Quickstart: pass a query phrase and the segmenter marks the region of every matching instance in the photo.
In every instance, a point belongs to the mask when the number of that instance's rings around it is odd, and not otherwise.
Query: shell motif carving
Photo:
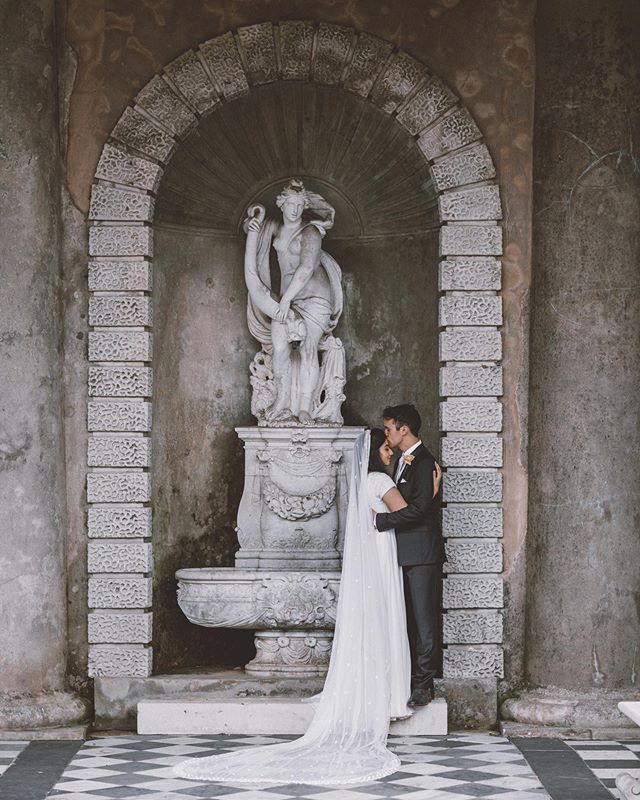
[[[313,636],[307,636],[303,638],[292,638],[288,636],[281,636],[276,639],[256,639],[257,658],[256,662],[276,665],[299,666],[305,665],[312,666],[326,666],[330,657],[331,647],[331,640],[326,638],[320,638]]]
[[[311,574],[285,576],[262,581],[262,585],[256,590],[256,603],[261,610],[260,621],[273,627],[284,625],[300,627],[325,625],[331,629],[335,623],[337,602],[336,592],[329,586],[329,580]]]

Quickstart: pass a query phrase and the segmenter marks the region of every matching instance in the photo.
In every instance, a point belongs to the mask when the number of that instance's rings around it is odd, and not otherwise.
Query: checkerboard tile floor
[[[17,757],[19,754],[29,743],[28,741],[0,741],[0,776],[4,773]]]
[[[626,772],[640,779],[640,741],[591,741],[570,741],[566,742],[583,760],[590,769],[615,798],[620,798],[620,794],[615,787],[615,779],[621,772]]]
[[[243,746],[274,743],[297,737],[280,736],[124,736],[88,741],[76,754],[49,795],[52,800],[201,800],[220,797],[226,800],[290,800],[295,797],[313,800],[380,800],[384,798],[402,798],[406,800],[472,800],[479,797],[489,800],[547,800],[549,796],[517,748],[504,738],[487,734],[471,733],[444,737],[390,736],[389,745],[402,759],[402,770],[381,781],[350,787],[287,786],[201,783],[174,777],[171,766],[189,756],[205,756]]]

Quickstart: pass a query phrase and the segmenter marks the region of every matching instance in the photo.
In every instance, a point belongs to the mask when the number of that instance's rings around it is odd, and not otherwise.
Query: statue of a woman
[[[343,345],[332,334],[342,312],[343,298],[340,267],[331,256],[322,250],[322,238],[333,225],[335,211],[320,195],[307,191],[301,181],[292,179],[278,196],[276,202],[282,213],[282,222],[265,218],[265,208],[257,204],[250,206],[244,224],[247,235],[245,254],[245,279],[248,290],[248,323],[250,332],[263,346],[251,365],[253,393],[252,410],[262,425],[343,424],[340,407],[344,399],[345,363]],[[281,275],[281,298],[277,298],[271,288],[269,257],[271,244],[276,251]],[[319,352],[324,355],[320,365]]]

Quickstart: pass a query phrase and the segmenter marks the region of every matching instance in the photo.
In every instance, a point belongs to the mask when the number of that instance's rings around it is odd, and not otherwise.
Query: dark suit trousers
[[[441,599],[442,567],[440,563],[435,564],[403,566],[404,588],[412,666],[411,689],[423,689],[431,686],[435,676],[441,672]]]

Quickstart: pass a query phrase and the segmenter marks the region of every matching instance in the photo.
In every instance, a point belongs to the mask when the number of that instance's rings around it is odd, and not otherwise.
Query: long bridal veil
[[[378,779],[398,770],[401,761],[385,747],[389,726],[390,685],[386,637],[386,604],[381,592],[380,568],[371,537],[375,535],[367,493],[367,472],[370,444],[370,432],[363,432],[356,441],[350,483],[342,572],[334,641],[328,675],[310,727],[300,739],[278,744],[245,748],[239,751],[209,757],[188,759],[174,767],[176,775],[193,780],[288,784],[295,783],[322,785],[354,784]]]

